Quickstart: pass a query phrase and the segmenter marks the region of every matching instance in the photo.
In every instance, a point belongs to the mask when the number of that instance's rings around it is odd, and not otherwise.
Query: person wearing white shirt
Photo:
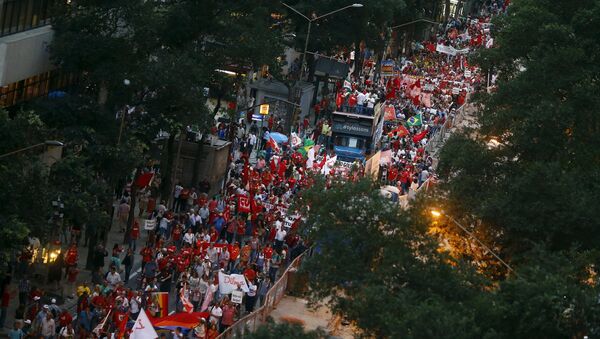
[[[112,266],[109,273],[107,273],[106,278],[107,283],[114,289],[118,283],[119,284],[122,280],[120,275],[117,271],[116,273],[116,268],[113,266]]]
[[[357,108],[359,113],[362,114],[366,98],[365,94],[364,93],[359,91],[357,95]]]
[[[187,232],[185,234],[183,238],[183,242],[192,246],[195,241],[195,236],[193,232],[192,228],[189,228]]]
[[[249,137],[248,138],[248,142],[250,146],[251,150],[253,150],[254,149],[256,145],[257,139],[256,135],[254,133],[250,133]]]
[[[287,234],[287,231],[282,227],[280,227],[277,232],[275,238],[275,244],[274,248],[279,252],[280,252],[283,246],[283,243],[285,238]]]
[[[283,222],[282,224],[281,219],[280,221],[279,219],[275,221],[275,226],[278,231],[282,229]]]
[[[210,322],[212,322],[218,325],[223,313],[221,307],[217,304],[216,304],[210,308]]]

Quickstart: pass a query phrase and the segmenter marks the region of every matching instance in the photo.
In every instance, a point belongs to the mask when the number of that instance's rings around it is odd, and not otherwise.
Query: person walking
[[[132,268],[134,264],[134,254],[133,249],[129,246],[126,253],[122,263],[123,263],[125,270],[125,277],[124,281],[126,284],[129,280]]]

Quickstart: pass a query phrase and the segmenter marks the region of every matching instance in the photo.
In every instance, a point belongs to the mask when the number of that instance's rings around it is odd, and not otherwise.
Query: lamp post
[[[58,147],[62,148],[64,145],[62,142],[54,140],[47,140],[47,141],[26,147],[0,155],[0,159],[16,154],[29,150],[37,148],[43,146],[45,146],[49,148]]]
[[[420,19],[419,19],[404,23],[394,26],[388,28],[388,34],[391,34],[392,31],[398,28],[399,28],[407,26],[412,25],[419,22],[426,22],[432,24],[441,24],[438,22],[427,19],[422,18]],[[384,57],[382,57],[382,61],[384,60],[387,52],[389,41],[391,39],[387,39],[386,44],[384,48]]]
[[[125,106],[121,115],[121,118],[119,132],[118,136],[117,145],[120,145],[120,143],[125,122],[125,115],[128,114],[129,108],[128,106]],[[130,80],[128,79],[124,79],[123,81],[123,85],[127,87],[131,84]]]
[[[313,17],[312,19],[303,14],[291,6],[287,4],[282,2],[282,4],[296,13],[308,21],[307,37],[306,38],[301,66],[301,73],[300,78],[302,79],[304,75],[304,65],[306,61],[306,57],[311,30],[312,24],[313,22],[333,14],[344,10],[350,8],[360,8],[364,5],[360,3],[355,3],[338,9],[319,16]]]
[[[437,219],[444,217],[448,218],[450,220],[457,226],[465,232],[477,242],[481,246],[488,251],[499,261],[507,268],[509,272],[516,273],[510,265],[506,263],[503,259],[501,259],[499,255],[481,241],[471,232],[465,228],[462,224],[450,216],[444,213],[444,211],[433,209],[430,212],[432,216]]]

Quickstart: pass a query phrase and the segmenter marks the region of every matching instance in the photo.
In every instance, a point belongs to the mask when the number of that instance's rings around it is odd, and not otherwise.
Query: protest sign
[[[242,291],[238,290],[233,290],[231,296],[231,302],[237,304],[241,304],[242,302],[243,297],[244,293]]]
[[[219,292],[222,294],[229,294],[233,291],[237,290],[239,286],[243,292],[249,292],[249,289],[246,280],[244,276],[240,274],[233,274],[227,275],[220,271],[218,276],[219,282]]]

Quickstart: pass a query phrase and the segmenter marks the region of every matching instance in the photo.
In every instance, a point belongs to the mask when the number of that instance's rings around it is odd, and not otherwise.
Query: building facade
[[[44,96],[73,82],[73,76],[61,74],[50,61],[49,46],[52,40],[53,32],[50,23],[51,8],[54,0],[0,0],[0,107],[9,107],[36,97]]]

